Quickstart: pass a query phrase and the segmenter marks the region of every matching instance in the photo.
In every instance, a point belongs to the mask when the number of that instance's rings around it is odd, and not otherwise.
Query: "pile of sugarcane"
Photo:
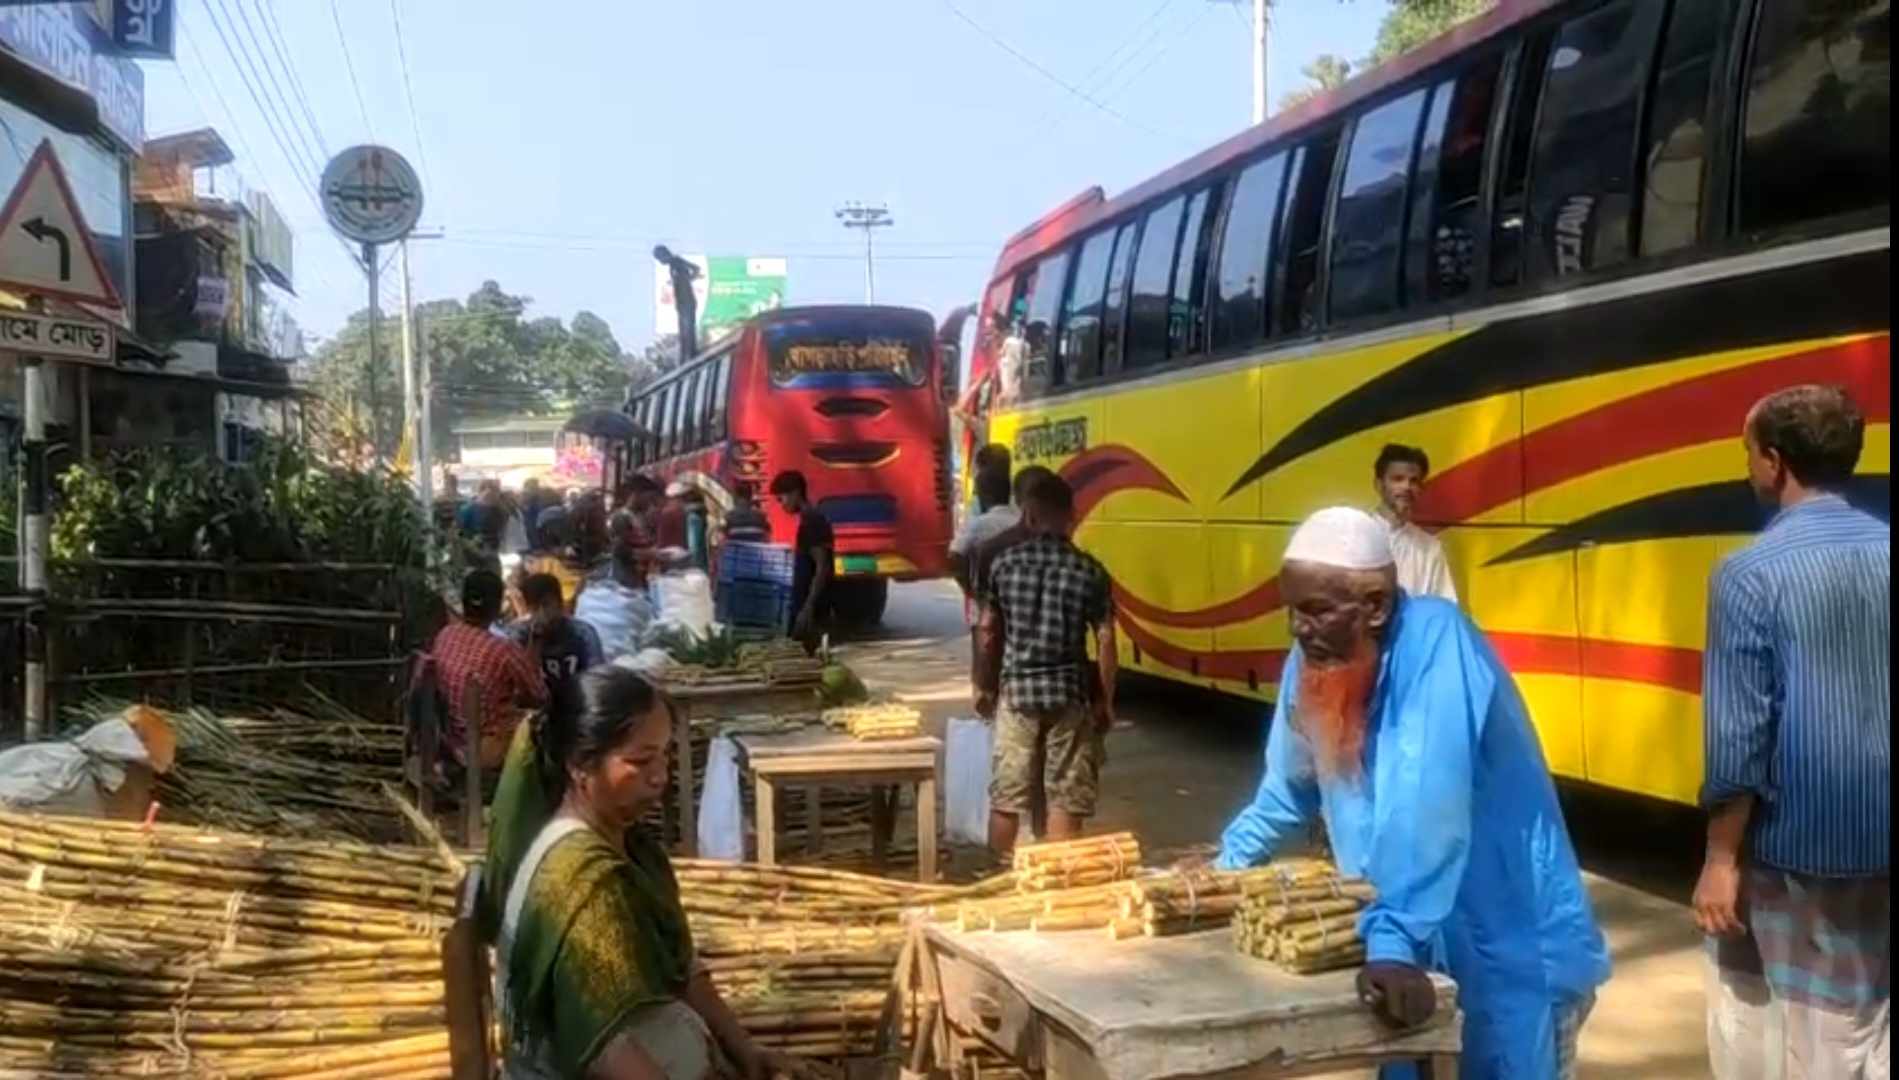
[[[394,842],[405,836],[403,823],[377,789],[381,783],[402,781],[403,730],[398,723],[377,723],[356,715],[331,700],[313,694],[306,713],[271,707],[240,716],[220,716],[200,707],[164,713],[177,741],[173,769],[160,777],[155,797],[168,821],[286,837],[345,838],[373,842]],[[68,710],[68,726],[79,730],[126,711],[127,702],[98,699]]]
[[[448,1068],[439,939],[453,912],[452,890],[460,872],[433,850],[263,838],[182,828],[0,813],[0,1075],[16,1069],[36,1075],[280,1077],[443,1076]]]
[[[1243,886],[1243,895],[1232,922],[1235,945],[1241,953],[1269,961],[1290,972],[1306,974],[1356,966],[1364,962],[1364,946],[1357,929],[1359,913],[1375,898],[1371,884],[1361,879],[1343,877],[1330,865],[1320,864],[1303,871],[1248,879]]]
[[[921,711],[909,706],[893,703],[868,705],[836,707],[824,710],[821,715],[822,722],[831,729],[845,732],[855,739],[866,740],[913,738],[921,734]]]

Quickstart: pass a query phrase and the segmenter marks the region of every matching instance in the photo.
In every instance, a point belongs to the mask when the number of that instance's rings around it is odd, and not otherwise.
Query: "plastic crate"
[[[757,581],[788,585],[793,581],[795,557],[791,546],[743,542],[727,542],[718,551],[718,576],[721,583],[744,581]]]
[[[735,628],[768,629],[779,633],[789,624],[791,592],[789,584],[753,579],[721,582],[717,592],[716,607],[719,621]]]

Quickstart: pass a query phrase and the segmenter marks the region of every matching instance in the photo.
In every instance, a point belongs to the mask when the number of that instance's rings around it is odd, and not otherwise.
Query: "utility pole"
[[[421,347],[421,327],[414,310],[409,252],[410,240],[439,239],[443,234],[437,231],[426,233],[414,232],[400,241],[399,252],[402,310],[401,314],[403,398],[402,435],[410,441],[416,491],[425,523],[431,520],[433,498],[430,435],[430,379],[426,354]]]
[[[1253,96],[1252,123],[1256,125],[1263,123],[1267,116],[1267,46],[1269,22],[1269,0],[1252,0]]]
[[[866,304],[875,304],[874,249],[873,240],[874,230],[894,225],[894,220],[887,207],[881,204],[869,205],[851,200],[835,211],[835,217],[848,229],[861,229],[864,234],[866,254]]]
[[[381,394],[379,375],[380,360],[378,347],[380,275],[376,244],[366,242],[362,246],[363,267],[368,278],[368,365],[367,369],[371,437],[372,461],[382,461],[382,430],[380,414]]]
[[[1252,60],[1252,124],[1257,125],[1264,122],[1267,117],[1267,47],[1271,0],[1210,0],[1215,3],[1244,5],[1250,3],[1252,10],[1251,30]]]

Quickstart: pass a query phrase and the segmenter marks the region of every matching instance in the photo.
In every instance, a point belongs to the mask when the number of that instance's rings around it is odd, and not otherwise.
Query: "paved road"
[[[1701,951],[1686,908],[1700,854],[1699,823],[1692,813],[1591,790],[1564,790],[1565,811],[1587,872],[1589,888],[1613,952],[1617,974],[1602,992],[1583,1037],[1582,1077],[1672,1080],[1706,1077]],[[1121,691],[1118,728],[1111,734],[1099,826],[1135,829],[1150,852],[1212,842],[1231,815],[1249,799],[1257,781],[1263,729],[1261,710],[1255,704],[1139,679]],[[968,710],[968,638],[956,589],[945,582],[895,588],[884,626],[873,636],[843,646],[852,664],[875,686],[892,688],[939,720]]]

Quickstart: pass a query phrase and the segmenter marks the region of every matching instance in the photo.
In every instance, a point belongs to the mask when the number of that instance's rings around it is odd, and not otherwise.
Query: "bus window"
[[[1673,6],[1655,81],[1643,157],[1644,197],[1638,237],[1640,254],[1648,257],[1693,246],[1699,239],[1707,139],[1706,122],[1716,52],[1729,33],[1736,0],[1678,0]]]
[[[728,436],[728,414],[731,372],[734,353],[729,349],[717,358],[711,398],[708,411],[708,426],[713,440],[722,440]]]
[[[1073,279],[1064,303],[1056,365],[1063,384],[1085,381],[1100,373],[1101,320],[1104,294],[1115,236],[1114,229],[1104,229],[1091,236],[1082,244]]]
[[[1531,270],[1540,280],[1618,265],[1630,258],[1638,137],[1642,100],[1666,6],[1649,0],[1618,0],[1567,22],[1559,29],[1551,54],[1536,131],[1528,215],[1537,254]]]
[[[1185,199],[1177,195],[1149,212],[1143,226],[1134,266],[1126,346],[1125,366],[1132,369],[1154,366],[1165,361],[1167,346],[1167,320],[1172,276]]]
[[[629,442],[628,452],[632,466],[638,466],[644,463],[646,457],[644,439],[636,438]],[[641,416],[644,400],[640,398],[630,398],[624,410],[627,416],[637,425],[642,425]]]
[[[1337,129],[1318,134],[1301,147],[1301,159],[1296,169],[1282,234],[1286,250],[1286,265],[1277,323],[1280,334],[1309,334],[1318,330],[1319,306],[1317,293],[1325,209],[1339,141]]]
[[[1212,348],[1253,345],[1265,336],[1267,277],[1271,265],[1272,233],[1285,170],[1285,155],[1280,153],[1255,162],[1242,171],[1233,187],[1223,226],[1212,314]]]
[[[1526,41],[1518,55],[1508,125],[1508,142],[1497,182],[1489,259],[1491,285],[1510,286],[1521,281],[1529,165],[1536,114],[1549,57],[1553,31],[1545,31]]]
[[[1416,90],[1362,114],[1354,125],[1334,214],[1328,287],[1330,299],[1329,321],[1379,315],[1395,310],[1398,304],[1401,241],[1403,236],[1407,181],[1426,91]]]
[[[1221,185],[1216,183],[1194,194],[1188,204],[1175,266],[1167,324],[1170,357],[1180,357],[1205,350],[1205,301],[1206,269],[1210,253],[1213,218],[1207,209],[1218,202]]]
[[[1473,284],[1477,239],[1483,227],[1481,194],[1487,138],[1502,61],[1498,54],[1482,58],[1456,77],[1442,82],[1434,89],[1420,142],[1406,246],[1405,303],[1438,302],[1465,296]]]
[[[1889,204],[1890,194],[1890,4],[1881,0],[1783,0],[1761,4],[1747,79],[1738,190],[1738,218],[1741,230],[1751,233]]]
[[[1114,374],[1121,370],[1123,363],[1127,287],[1134,256],[1138,226],[1136,222],[1130,221],[1121,225],[1116,231],[1103,308],[1101,371],[1105,374]]]
[[[710,368],[703,366],[690,377],[685,403],[684,423],[688,449],[700,449],[704,444],[704,433],[703,420],[706,385],[709,380]]]
[[[1059,382],[1059,373],[1054,370],[1054,335],[1062,291],[1066,283],[1070,252],[1064,251],[1041,260],[1034,275],[1034,285],[1029,295],[1025,333],[1027,356],[1023,385],[1024,396],[1035,396],[1046,393]]]

